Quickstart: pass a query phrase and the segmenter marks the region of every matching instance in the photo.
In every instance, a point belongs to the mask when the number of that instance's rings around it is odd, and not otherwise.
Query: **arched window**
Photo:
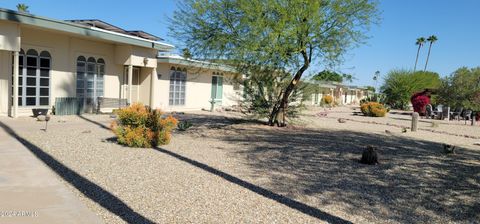
[[[169,101],[169,105],[185,105],[186,79],[187,74],[186,69],[184,69],[172,67],[171,69],[170,76]]]
[[[105,66],[105,62],[101,57],[97,60],[93,57],[88,57],[88,59],[82,55],[77,58],[77,85],[76,92],[78,98],[84,98],[86,103],[90,103],[94,104],[98,97],[104,96],[104,82]]]
[[[77,78],[76,89],[77,97],[82,98],[84,97],[85,80],[86,68],[86,58],[82,56],[79,56],[77,59]]]
[[[33,49],[30,49],[25,53],[22,48],[19,54],[19,81],[18,79],[19,86],[18,93],[19,91],[18,106],[49,106],[50,102],[50,81],[51,59],[51,54],[47,51],[42,51],[39,56],[37,51]]]
[[[42,51],[40,54],[39,61],[40,66],[39,67],[40,74],[39,75],[39,104],[42,105],[49,105],[50,87],[50,80],[51,58],[50,53],[46,51]]]
[[[97,61],[97,68],[96,87],[96,95],[99,96],[103,96],[104,92],[104,83],[105,65],[105,61],[101,58],[100,57]]]

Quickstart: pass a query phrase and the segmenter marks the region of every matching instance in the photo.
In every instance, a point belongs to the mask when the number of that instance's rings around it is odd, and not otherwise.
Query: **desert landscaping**
[[[157,148],[132,148],[121,146],[115,142],[115,137],[109,127],[113,119],[110,115],[56,116],[49,122],[48,131],[43,131],[45,124],[28,117],[15,120],[1,119],[2,123],[12,128],[25,145],[57,174],[81,200],[107,223],[154,223],[177,222],[184,223],[203,222],[273,222],[306,223],[328,222],[339,223],[405,223],[412,222],[441,223],[471,223],[479,220],[480,160],[480,146],[474,145],[480,138],[477,128],[454,121],[443,121],[433,128],[428,120],[421,120],[418,132],[405,131],[402,126],[409,126],[409,115],[393,113],[384,118],[374,118],[354,115],[358,107],[339,107],[331,109],[310,108],[288,128],[272,128],[261,123],[245,119],[233,112],[202,112],[173,114],[177,119],[190,121],[193,126],[185,131],[174,130],[171,144]],[[359,163],[362,151],[368,144],[378,148],[379,164],[371,166]],[[444,153],[443,144],[455,144],[458,148],[455,154]],[[337,118],[344,118],[346,123],[339,123]],[[326,111],[327,116],[317,116]],[[458,134],[469,134],[465,138]]]

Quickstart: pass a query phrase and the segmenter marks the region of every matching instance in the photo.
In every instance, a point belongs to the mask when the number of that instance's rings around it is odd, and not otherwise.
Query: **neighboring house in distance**
[[[99,20],[75,20],[65,21],[52,19],[0,8],[0,115],[16,117],[30,115],[33,108],[51,109],[62,98],[76,98],[82,106],[80,112],[89,111],[97,104],[98,97],[117,99],[124,99],[130,103],[138,102],[167,111],[177,111],[209,109],[212,97],[218,106],[230,106],[235,104],[238,87],[231,82],[235,76],[232,69],[225,66],[183,58],[171,54],[175,47],[166,43],[160,38],[142,31],[128,31]]]
[[[317,85],[316,92],[312,95],[311,100],[311,105],[320,105],[323,97],[327,95],[333,95],[334,103],[338,105],[352,105],[359,104],[360,100],[361,100],[369,96],[369,92],[366,88],[362,87],[347,85],[338,82],[314,81],[316,82],[311,83]]]

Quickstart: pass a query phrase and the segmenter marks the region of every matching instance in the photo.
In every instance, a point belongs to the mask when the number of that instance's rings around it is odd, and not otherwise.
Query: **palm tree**
[[[427,66],[429,59],[431,48],[434,42],[435,42],[439,39],[434,35],[431,35],[431,36],[427,38],[427,40],[430,44],[429,43],[429,48],[427,57],[425,66],[424,71],[426,71]]]
[[[17,7],[17,11],[26,13],[30,12],[28,10],[29,6],[25,5],[27,4],[20,3],[15,7]]]
[[[416,60],[414,68],[414,72],[415,72],[418,60],[419,52],[421,48],[425,42],[425,38],[423,37],[419,37],[421,38],[417,38],[416,45],[418,45],[417,55],[416,56]]]

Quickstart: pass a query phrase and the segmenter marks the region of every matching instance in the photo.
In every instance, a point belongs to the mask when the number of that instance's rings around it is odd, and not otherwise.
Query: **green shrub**
[[[178,123],[177,129],[180,131],[185,131],[194,125],[189,121],[182,121]]]
[[[177,125],[177,120],[171,116],[165,118],[161,118],[162,112],[159,110],[153,110],[150,108],[141,104],[134,104],[126,108],[116,111],[117,116],[117,120],[112,122],[111,127],[112,131],[117,135],[117,143],[131,147],[155,147],[159,145],[164,145],[169,143],[172,129]]]
[[[384,105],[377,102],[368,102],[361,105],[361,109],[362,113],[366,116],[375,117],[384,117],[388,112]]]
[[[430,72],[422,72],[424,71],[413,72],[406,70],[393,70],[388,73],[385,79],[385,82],[381,88],[381,92],[385,95],[384,103],[395,109],[408,110],[409,108],[410,98],[414,93],[422,91],[426,89],[436,89],[442,84],[438,73]]]
[[[441,87],[438,92],[437,103],[446,104],[453,108],[456,107],[462,107],[466,109],[471,109],[476,111],[480,110],[480,67],[472,68],[471,69],[464,67],[458,69],[451,75],[443,78]]]

